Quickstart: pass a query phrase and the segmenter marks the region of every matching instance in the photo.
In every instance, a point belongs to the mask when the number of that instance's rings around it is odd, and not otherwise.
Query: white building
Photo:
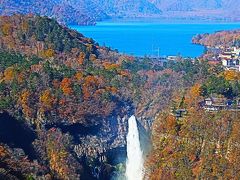
[[[235,70],[240,71],[240,49],[235,47],[233,47],[231,51],[228,51],[223,53],[219,55],[219,59],[220,58],[225,69],[230,70]]]
[[[240,60],[238,59],[222,59],[222,65],[223,65],[225,69],[230,70],[235,70],[240,71]]]
[[[234,47],[232,53],[239,57],[240,55],[240,48],[238,48]]]
[[[225,52],[221,54],[220,53],[219,58],[224,59],[232,59],[233,57],[232,53],[230,52]]]

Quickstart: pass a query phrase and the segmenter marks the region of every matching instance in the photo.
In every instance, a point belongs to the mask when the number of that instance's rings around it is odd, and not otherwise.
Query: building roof
[[[218,105],[223,105],[227,102],[227,98],[222,98],[212,97],[208,97],[210,98],[206,98],[205,101],[212,101],[213,104]]]

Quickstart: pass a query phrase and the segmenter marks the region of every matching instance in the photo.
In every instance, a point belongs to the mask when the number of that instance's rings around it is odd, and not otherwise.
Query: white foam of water
[[[131,116],[128,121],[128,126],[127,145],[127,153],[126,172],[126,176],[127,180],[142,180],[143,178],[143,165],[144,161],[143,158],[143,154],[141,150],[140,144],[139,133],[135,116]]]

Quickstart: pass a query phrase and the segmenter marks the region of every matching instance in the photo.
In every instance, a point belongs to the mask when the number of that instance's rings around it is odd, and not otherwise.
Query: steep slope
[[[239,167],[239,146],[240,141],[238,137],[240,124],[239,122],[240,112],[236,105],[232,106],[232,110],[225,109],[217,111],[208,111],[202,108],[199,102],[204,102],[204,98],[212,96],[213,92],[220,98],[223,98],[223,95],[231,96],[230,92],[226,93],[222,91],[233,90],[235,88],[239,89],[230,97],[236,100],[240,93],[239,81],[240,73],[235,71],[218,71],[210,70],[207,78],[203,79],[188,89],[182,94],[177,94],[173,99],[173,103],[164,111],[159,114],[154,123],[152,133],[153,148],[146,162],[146,178],[151,180],[160,179],[217,179],[221,178],[226,179],[240,178]]]
[[[40,167],[34,170],[29,169],[33,162],[26,157],[27,151],[16,154],[12,153],[18,146],[14,146],[7,140],[1,142],[0,147],[6,157],[0,152],[0,159],[4,164],[0,166],[8,170],[12,168],[13,174],[20,178],[33,174],[35,178],[40,178],[39,172],[46,180],[48,172],[61,179],[78,179],[80,175],[84,179],[93,179],[96,174],[92,174],[95,167],[102,170],[102,177],[109,176],[114,169],[111,158],[115,163],[116,155],[111,155],[111,151],[117,152],[123,149],[120,155],[124,160],[124,152],[126,128],[126,119],[132,112],[132,104],[123,98],[120,91],[119,84],[125,84],[129,81],[128,72],[121,68],[119,58],[122,57],[115,52],[98,46],[95,42],[74,31],[68,29],[60,25],[54,20],[37,16],[22,16],[17,15],[10,17],[0,17],[0,110],[12,115],[16,120],[20,118],[26,126],[37,134],[37,138],[28,146],[34,146],[35,152],[38,162],[33,167],[38,166],[45,167],[42,173]],[[17,158],[19,154],[30,163],[23,163],[21,169],[15,165],[9,165],[12,159]],[[109,171],[103,171],[109,166]]]

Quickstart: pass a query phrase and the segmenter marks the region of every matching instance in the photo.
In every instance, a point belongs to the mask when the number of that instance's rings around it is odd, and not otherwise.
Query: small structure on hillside
[[[240,48],[233,47],[229,49],[221,54],[219,54],[219,59],[222,63],[223,67],[227,70],[235,70],[240,71]]]
[[[201,107],[207,111],[211,111],[228,110],[240,110],[240,99],[233,99],[235,100],[224,98],[223,96],[222,98],[216,97],[211,97],[207,98],[202,102],[200,104]]]
[[[175,114],[176,118],[180,118],[187,114],[187,113],[186,109],[177,109],[175,112]]]
[[[222,65],[226,68],[224,69],[231,70],[236,70],[240,71],[240,58],[238,59],[223,59],[222,61]]]
[[[177,119],[181,118],[185,115],[187,114],[187,110],[185,109],[178,109],[172,108],[171,110],[171,114],[177,118]]]

